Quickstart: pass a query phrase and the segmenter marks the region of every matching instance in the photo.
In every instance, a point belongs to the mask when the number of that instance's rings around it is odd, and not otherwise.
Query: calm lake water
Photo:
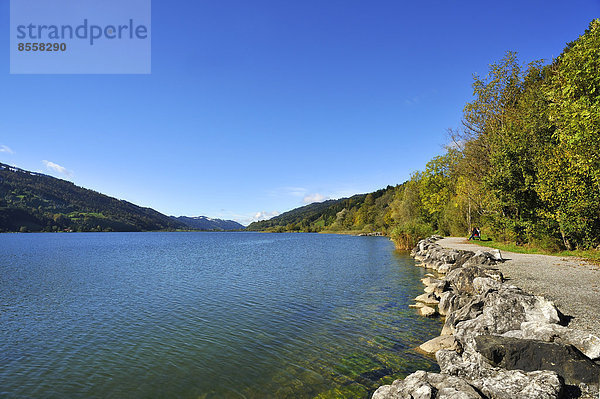
[[[441,322],[420,317],[408,306],[413,298],[423,292],[420,280],[424,273],[408,255],[396,253],[387,238],[305,234],[221,233],[74,233],[70,234],[0,234],[0,397],[85,398],[129,397],[198,398],[368,398],[375,387],[419,369],[436,370],[435,362],[414,352],[413,348],[438,334]]]

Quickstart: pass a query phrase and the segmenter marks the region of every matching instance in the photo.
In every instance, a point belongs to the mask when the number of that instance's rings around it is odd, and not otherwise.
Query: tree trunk
[[[561,226],[560,231],[561,235],[566,249],[570,251],[573,250],[572,246],[568,238],[565,234]]]
[[[468,213],[467,217],[468,221],[468,234],[470,234],[472,230],[471,219],[471,201],[469,197],[468,199]]]

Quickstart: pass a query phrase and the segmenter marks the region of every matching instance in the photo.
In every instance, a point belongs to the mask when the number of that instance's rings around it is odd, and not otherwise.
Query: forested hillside
[[[527,243],[547,249],[590,249],[600,246],[600,20],[593,20],[583,36],[567,45],[562,54],[548,63],[537,61],[524,64],[519,61],[516,53],[508,52],[503,59],[490,65],[488,76],[474,76],[473,99],[464,106],[461,127],[449,130],[449,142],[446,152],[427,163],[424,170],[413,174],[405,184],[365,195],[311,205],[288,212],[268,221],[252,224],[250,228],[276,231],[373,230],[387,231],[401,248],[410,248],[418,238],[437,232],[446,235],[465,235],[473,227],[477,226],[496,239],[519,244]]]
[[[45,175],[26,171],[0,163],[0,231],[142,231],[187,228],[184,224],[152,209],[140,207],[126,201],[119,200],[75,185],[70,182]]]
[[[390,205],[398,188],[389,186],[387,188],[368,194],[359,194],[351,197],[310,204],[284,213],[271,219],[250,224],[247,229],[279,232],[288,231],[315,232],[324,231],[342,231],[349,230],[370,232],[375,231],[386,231],[392,224]]]

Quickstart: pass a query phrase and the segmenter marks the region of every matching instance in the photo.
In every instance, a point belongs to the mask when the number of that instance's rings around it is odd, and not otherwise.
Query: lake
[[[420,281],[425,272],[407,254],[397,253],[388,238],[314,234],[222,233],[157,233],[0,234],[0,393],[1,397],[88,398],[124,397],[213,398],[367,398],[374,388],[420,369],[438,370],[434,360],[416,353],[413,348],[440,333],[441,321],[422,317],[407,306],[423,291]]]

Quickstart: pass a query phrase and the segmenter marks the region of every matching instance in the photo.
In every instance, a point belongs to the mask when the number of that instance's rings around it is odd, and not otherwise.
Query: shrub
[[[405,224],[399,225],[393,228],[390,234],[391,239],[394,241],[397,249],[404,250],[408,250],[414,248],[420,239],[422,239],[432,235],[434,232],[433,228],[428,224],[417,222],[410,222]]]

